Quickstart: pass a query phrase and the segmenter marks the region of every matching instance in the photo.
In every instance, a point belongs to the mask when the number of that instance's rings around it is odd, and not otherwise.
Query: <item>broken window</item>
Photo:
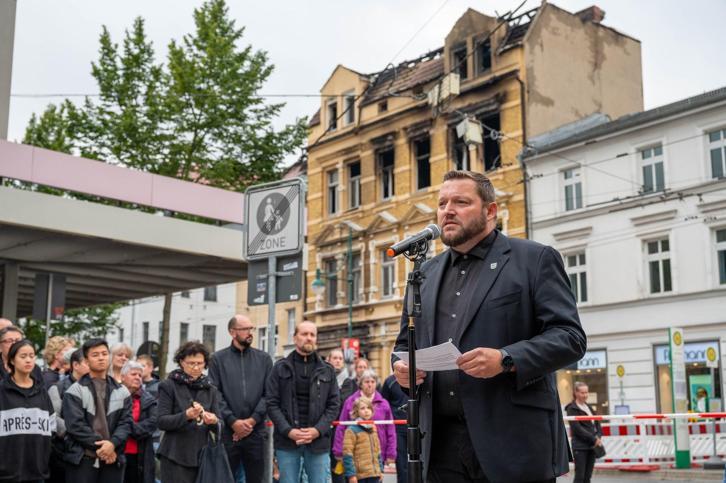
[[[395,189],[394,186],[394,149],[392,148],[378,153],[378,160],[381,184],[381,198],[384,200],[390,199],[394,194]]]
[[[501,156],[499,135],[500,127],[500,115],[497,113],[481,119],[484,138],[484,170],[489,171],[501,167]]]
[[[457,170],[469,170],[470,168],[468,149],[462,138],[458,137],[455,128],[451,130],[452,150],[452,158],[454,162],[454,168]]]
[[[477,49],[477,73],[480,74],[484,73],[490,70],[492,65],[491,47],[491,43],[490,39],[486,39],[478,44]]]
[[[467,54],[466,45],[457,48],[453,51],[452,58],[452,62],[451,71],[459,74],[462,81],[468,78],[467,65]]]
[[[416,162],[416,170],[417,180],[416,185],[419,190],[429,187],[431,185],[430,164],[430,139],[428,136],[418,139],[413,142],[414,151],[414,155]]]
[[[337,101],[333,100],[328,102],[327,108],[328,124],[328,129],[332,131],[337,128],[337,120],[338,116],[337,107]]]
[[[388,108],[387,100],[384,100],[378,103],[378,112],[380,113],[385,112],[389,109]]]
[[[355,123],[355,96],[352,94],[346,94],[344,100],[345,110],[345,114],[344,118],[345,120],[345,124],[348,125]]]

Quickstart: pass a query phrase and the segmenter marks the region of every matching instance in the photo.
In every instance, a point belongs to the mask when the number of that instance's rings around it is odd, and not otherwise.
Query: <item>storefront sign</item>
[[[606,350],[597,350],[595,351],[588,351],[583,358],[578,361],[577,366],[577,370],[596,369],[604,369],[607,365],[606,354]]]
[[[684,343],[684,361],[686,364],[697,363],[708,363],[710,353],[718,365],[718,341],[708,341],[710,342]],[[670,362],[670,349],[668,345],[660,345],[655,347],[655,353],[656,365],[668,365]]]
[[[686,376],[686,361],[683,329],[679,328],[669,328],[669,335],[670,357],[671,362],[670,367],[672,385],[673,413],[684,413],[688,411],[688,390]],[[676,468],[690,468],[690,445],[687,419],[676,419],[674,422],[674,433],[676,460]]]

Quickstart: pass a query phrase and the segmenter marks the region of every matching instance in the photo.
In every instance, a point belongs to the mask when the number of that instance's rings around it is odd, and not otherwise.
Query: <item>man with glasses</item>
[[[255,482],[262,481],[264,472],[264,443],[266,438],[264,421],[266,416],[265,384],[272,367],[272,359],[267,353],[252,347],[254,327],[249,318],[243,315],[236,315],[228,322],[228,330],[232,339],[230,346],[214,353],[209,364],[209,377],[222,396],[220,404],[221,414],[225,424],[223,437],[231,469],[237,474],[244,469],[246,481]]]
[[[25,338],[24,333],[21,329],[11,324],[0,329],[0,351],[2,360],[2,364],[0,364],[0,378],[3,379],[9,377],[10,371],[7,364],[9,351],[13,344]],[[31,376],[34,380],[37,383],[44,386],[44,383],[41,370],[36,364],[32,371]],[[8,319],[0,319],[0,320],[9,322]]]

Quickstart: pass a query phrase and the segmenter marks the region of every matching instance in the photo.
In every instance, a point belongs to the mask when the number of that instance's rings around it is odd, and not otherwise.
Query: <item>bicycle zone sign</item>
[[[247,189],[245,193],[245,229],[244,256],[245,260],[256,260],[270,257],[296,254],[302,250],[303,244],[304,183],[299,177],[294,179],[253,186]]]

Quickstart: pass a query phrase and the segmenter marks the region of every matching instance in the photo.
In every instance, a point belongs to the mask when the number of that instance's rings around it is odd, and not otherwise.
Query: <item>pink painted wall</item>
[[[244,194],[166,177],[132,170],[100,162],[21,144],[0,140],[0,176],[132,203],[136,203],[155,208],[170,210],[227,222],[244,223]]]

